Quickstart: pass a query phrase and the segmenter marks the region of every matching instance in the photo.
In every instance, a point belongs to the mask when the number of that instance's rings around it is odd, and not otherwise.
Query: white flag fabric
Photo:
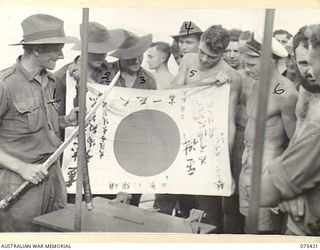
[[[166,90],[146,90],[116,87],[111,90],[104,103],[98,110],[86,127],[86,149],[92,194],[115,194],[119,192],[136,193],[165,193],[227,196],[231,194],[231,175],[228,148],[228,122],[229,84],[219,87],[197,87]],[[77,137],[64,152],[62,168],[67,187],[69,193],[75,193],[76,189],[77,157]],[[91,109],[101,94],[105,91],[108,86],[94,83],[88,83],[87,102],[87,112]],[[75,92],[75,82],[69,78],[67,85],[67,111],[71,109]],[[71,132],[73,128],[66,128],[66,139]]]

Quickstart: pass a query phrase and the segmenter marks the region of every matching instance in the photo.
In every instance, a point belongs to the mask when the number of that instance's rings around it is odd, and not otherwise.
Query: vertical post
[[[265,16],[264,35],[262,48],[261,69],[261,75],[259,85],[259,101],[257,110],[256,127],[254,145],[253,167],[251,190],[250,198],[249,215],[247,219],[247,231],[252,234],[256,234],[258,230],[259,214],[260,193],[261,187],[261,181],[262,163],[263,151],[265,132],[265,124],[267,116],[267,108],[270,84],[270,77],[271,73],[270,62],[272,51],[271,43],[272,39],[273,31],[273,26],[275,10],[273,9],[267,9]]]
[[[83,168],[86,163],[85,140],[85,128],[86,106],[86,93],[87,71],[88,49],[88,32],[89,12],[89,8],[83,8],[83,19],[81,39],[81,72],[80,76],[79,99],[79,111],[78,122],[79,126],[78,145],[78,151],[77,174],[76,197],[75,224],[75,232],[81,232],[81,213],[82,199],[83,177]]]

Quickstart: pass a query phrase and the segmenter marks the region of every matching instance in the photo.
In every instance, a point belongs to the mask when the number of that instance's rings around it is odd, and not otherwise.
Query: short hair
[[[150,47],[156,47],[157,50],[164,53],[166,56],[165,62],[168,62],[169,59],[171,54],[171,49],[169,44],[164,42],[158,41],[160,42],[156,42],[152,43]]]
[[[232,29],[228,31],[230,39],[230,41],[239,41],[241,33],[242,33],[241,30],[237,29]]]
[[[30,44],[25,44],[21,46],[23,47],[23,49],[26,54],[31,54],[33,51],[35,47],[35,46],[39,46],[40,45]]]
[[[214,25],[210,27],[202,34],[201,39],[201,41],[205,44],[212,53],[219,53],[224,51],[227,47],[229,45],[230,39],[229,35],[227,30],[225,29],[220,25]]]
[[[320,24],[316,24],[308,27],[307,32],[308,33],[307,35],[309,38],[309,42],[311,45],[313,49],[320,47]]]
[[[179,46],[176,40],[174,40],[170,47],[170,50],[172,54],[179,53]]]
[[[287,37],[289,40],[292,36],[292,34],[287,31],[283,29],[278,29],[280,30],[275,30],[273,33],[273,37],[275,37],[277,35],[284,35],[282,34],[287,35]]]
[[[62,45],[60,44],[24,44],[23,47],[24,52],[27,54],[31,54],[34,50],[36,47],[39,51],[40,52],[48,52],[53,51],[57,48],[55,47]]]
[[[297,47],[302,43],[303,47],[307,49],[308,49],[308,39],[307,32],[307,27],[306,25],[302,27],[298,30],[298,31],[294,36],[292,42],[294,55]]]

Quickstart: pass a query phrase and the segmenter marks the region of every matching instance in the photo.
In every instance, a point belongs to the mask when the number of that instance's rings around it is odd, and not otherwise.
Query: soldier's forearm
[[[18,159],[12,156],[1,150],[0,151],[0,168],[4,168],[10,170],[19,174],[24,165],[24,163]]]

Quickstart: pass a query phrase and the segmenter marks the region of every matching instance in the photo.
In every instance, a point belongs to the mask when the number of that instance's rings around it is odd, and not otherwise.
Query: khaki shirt
[[[32,75],[23,68],[18,58],[17,63],[11,67],[0,72],[0,148],[9,154],[27,163],[37,163],[45,161],[58,147],[62,143],[58,137],[59,129],[59,115],[58,117],[59,104],[55,98],[55,79],[53,75],[45,70],[36,75]]]

